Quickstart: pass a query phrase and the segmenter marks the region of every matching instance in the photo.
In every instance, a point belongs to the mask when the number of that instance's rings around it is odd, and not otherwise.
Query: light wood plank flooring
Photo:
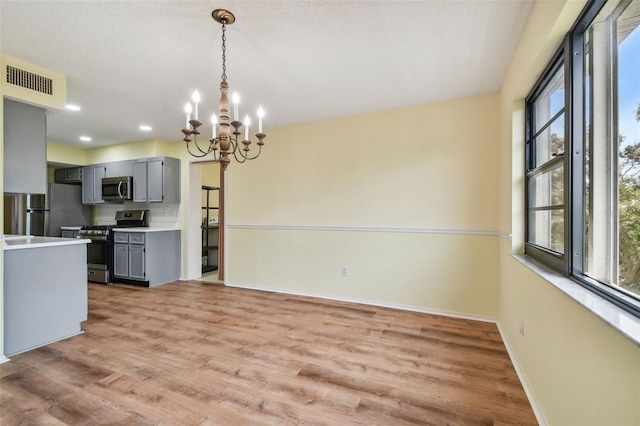
[[[85,334],[13,357],[10,362],[0,365],[0,423],[4,425],[157,425],[261,425],[284,424],[343,425],[497,425],[536,424],[535,418],[494,324],[348,303],[231,288],[194,281],[173,283],[150,289],[127,286],[89,284],[89,320],[83,324]]]

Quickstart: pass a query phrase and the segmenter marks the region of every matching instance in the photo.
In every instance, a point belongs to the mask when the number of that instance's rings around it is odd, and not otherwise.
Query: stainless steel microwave
[[[111,177],[102,179],[102,199],[108,201],[117,201],[132,200],[133,196],[133,187],[132,182],[133,178],[129,176],[125,177]]]

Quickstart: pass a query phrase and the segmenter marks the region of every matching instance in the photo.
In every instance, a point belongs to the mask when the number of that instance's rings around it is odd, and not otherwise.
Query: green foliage
[[[621,149],[619,153],[619,183],[618,215],[619,225],[619,251],[620,285],[637,294],[640,294],[640,140],[635,143],[628,145]],[[640,123],[640,103],[636,112],[636,118]],[[623,141],[624,137],[618,140]]]

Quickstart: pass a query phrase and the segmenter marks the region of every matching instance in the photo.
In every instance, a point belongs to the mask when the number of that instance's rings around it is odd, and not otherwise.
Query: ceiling
[[[82,107],[80,112],[58,112],[48,117],[48,140],[85,148],[149,139],[179,140],[185,120],[183,108],[195,88],[201,93],[200,120],[217,111],[221,65],[221,26],[211,19],[211,10],[222,7],[231,10],[238,20],[227,28],[227,72],[230,89],[241,94],[240,115],[251,114],[254,121],[259,104],[265,109],[265,134],[272,127],[334,118],[489,93],[498,91],[532,5],[530,0],[364,1],[139,1],[49,1],[1,0],[0,5],[0,52],[68,76],[68,102]],[[152,125],[152,132],[139,131],[139,124]],[[92,142],[79,142],[79,135],[90,135]]]

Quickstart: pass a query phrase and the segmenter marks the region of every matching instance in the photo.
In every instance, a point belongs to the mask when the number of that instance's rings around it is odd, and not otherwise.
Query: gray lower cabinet
[[[145,266],[145,234],[141,233],[124,233],[118,232],[114,234],[114,276],[129,279],[146,281]]]
[[[86,205],[102,204],[106,202],[102,198],[102,180],[106,175],[106,166],[104,165],[85,166],[82,171],[82,203]]]
[[[144,232],[116,231],[114,235],[114,281],[152,287],[158,285],[178,280],[180,275],[180,230],[163,230],[162,231]]]

